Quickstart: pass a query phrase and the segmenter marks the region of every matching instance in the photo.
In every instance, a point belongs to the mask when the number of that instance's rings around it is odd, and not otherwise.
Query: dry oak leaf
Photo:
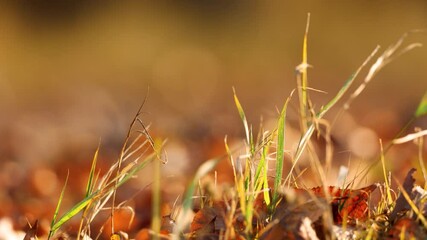
[[[363,220],[367,218],[368,208],[369,204],[368,202],[371,194],[378,186],[377,184],[373,184],[366,187],[358,189],[343,189],[332,186],[327,187],[328,192],[332,198],[331,204],[334,221],[337,224],[341,224],[346,218],[346,222],[350,224],[354,224],[356,220]],[[309,190],[317,197],[325,198],[323,187],[316,187]]]

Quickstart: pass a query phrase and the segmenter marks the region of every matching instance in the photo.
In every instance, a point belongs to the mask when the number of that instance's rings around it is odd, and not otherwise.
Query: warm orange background
[[[329,93],[310,93],[317,109],[335,94],[346,80],[378,44],[382,52],[408,30],[427,28],[427,1],[296,1],[292,3],[285,1],[174,1],[134,3],[130,1],[88,3],[84,1],[30,1],[0,4],[0,159],[7,167],[2,170],[2,187],[11,188],[26,182],[25,171],[40,166],[53,165],[64,160],[89,162],[100,138],[104,156],[115,157],[134,113],[149,89],[148,101],[144,109],[144,121],[152,123],[153,135],[169,139],[171,167],[165,171],[181,170],[196,166],[202,161],[223,151],[222,140],[226,133],[231,140],[243,137],[243,129],[232,98],[232,87],[234,86],[251,123],[257,128],[260,116],[267,120],[276,116],[276,107],[280,107],[296,84],[295,68],[301,61],[302,43],[308,11],[311,15],[308,47],[309,63],[315,67],[309,70],[309,86]],[[377,137],[388,139],[394,135],[410,117],[427,88],[427,48],[423,46],[406,54],[385,68],[354,103],[335,133],[339,143],[337,155],[344,159],[370,157],[338,154],[359,151],[350,146],[352,141],[366,144],[362,152],[377,142]],[[427,44],[427,32],[410,35],[406,41]],[[296,101],[289,114],[290,126],[297,127]],[[396,158],[390,168],[399,169],[403,161],[414,161]],[[351,140],[348,134],[358,128],[359,138]],[[426,118],[418,120],[414,126],[427,127]]]

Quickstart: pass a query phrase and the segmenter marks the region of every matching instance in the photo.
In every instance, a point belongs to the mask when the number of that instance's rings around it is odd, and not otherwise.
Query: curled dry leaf
[[[396,201],[396,203],[395,207],[389,217],[390,221],[392,221],[392,222],[400,215],[404,212],[410,210],[411,208],[408,202],[402,193],[401,193]],[[412,175],[417,170],[413,168],[412,169],[411,168],[407,174],[407,175],[403,184],[403,189],[400,190],[401,192],[404,191],[409,195],[411,200],[413,200],[416,194],[412,191],[414,187],[415,180]]]

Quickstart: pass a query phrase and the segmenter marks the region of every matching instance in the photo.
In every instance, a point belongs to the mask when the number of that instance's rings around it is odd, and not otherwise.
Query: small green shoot
[[[285,136],[285,132],[286,116],[288,104],[293,94],[293,90],[290,95],[287,99],[283,107],[279,117],[278,124],[277,136],[276,157],[276,168],[274,185],[273,198],[272,203],[270,207],[270,212],[272,213],[276,206],[278,202],[279,198],[279,189],[282,183],[283,164],[284,160],[284,154]]]
[[[92,162],[91,169],[90,171],[88,180],[86,188],[86,192],[85,197],[88,197],[92,192],[94,188],[95,183],[94,179],[96,167],[98,157],[99,153],[100,146],[99,144],[95,152]]]
[[[68,211],[57,221],[51,226],[51,230],[52,234],[56,232],[61,226],[69,220],[76,215],[91,203],[91,202],[110,195],[111,192],[115,190],[126,182],[131,178],[139,171],[155,158],[155,154],[153,154],[141,163],[136,165],[131,168],[124,168],[121,173],[121,175],[112,180],[118,180],[116,185],[114,182],[110,182],[104,189],[98,190],[94,192],[75,205]],[[62,193],[57,207],[58,208],[62,199],[63,194]],[[56,214],[53,219],[56,220]]]
[[[100,146],[100,144],[98,144],[98,146],[95,152],[92,162],[91,170],[90,171],[86,188],[85,198],[92,194],[95,184],[96,181],[95,176],[96,165],[98,157]],[[79,233],[80,231],[81,233],[84,222],[85,217],[86,219],[87,213],[87,209],[89,208],[90,204],[86,207],[86,208],[82,216],[82,217],[79,228]],[[78,235],[77,239],[80,239],[80,235]]]
[[[245,113],[239,100],[236,94],[236,92],[234,88],[233,87],[234,98],[236,106],[238,110],[238,112],[244,125],[245,132],[246,138],[246,144],[251,148],[251,152],[252,154],[254,150],[253,141],[253,136],[252,132],[249,128],[249,127]]]
[[[69,172],[67,172],[67,176],[63,187],[57,204],[54,214],[51,224],[51,230],[50,230],[48,235],[48,239],[53,236],[59,227],[57,228],[54,227],[58,224],[56,224],[56,220],[58,215],[61,203],[62,203],[63,197],[65,193],[66,186],[68,182],[69,174]]]
[[[415,117],[420,117],[426,115],[427,115],[427,91],[426,91],[419,104],[417,109],[415,113]]]

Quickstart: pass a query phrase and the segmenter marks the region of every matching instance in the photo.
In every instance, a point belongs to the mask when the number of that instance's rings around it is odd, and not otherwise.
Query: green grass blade
[[[277,142],[276,151],[277,151],[276,156],[276,169],[274,185],[274,189],[272,201],[272,208],[273,210],[278,201],[279,197],[279,193],[278,191],[281,185],[282,181],[283,168],[284,154],[285,135],[285,131],[286,117],[288,104],[293,94],[293,92],[292,91],[290,95],[287,99],[283,107],[279,117],[278,124]]]
[[[91,170],[90,171],[88,180],[86,188],[86,192],[85,197],[87,197],[92,193],[94,184],[94,179],[96,167],[99,151],[100,146],[99,144],[95,152],[92,162]]]
[[[318,118],[322,118],[335,104],[339,101],[348,90],[354,81],[361,71],[366,65],[373,57],[378,51],[379,50],[379,46],[377,46],[374,50],[363,63],[345,82],[344,84],[338,92],[333,99],[332,99],[323,107],[321,109],[317,115]]]
[[[415,114],[415,117],[420,117],[426,115],[427,115],[427,91],[426,91],[420,103],[419,104]]]
[[[246,139],[248,146],[251,146],[251,135],[250,133],[248,124],[245,113],[239,100],[237,96],[234,88],[233,87],[234,99],[235,103],[239,114],[241,118],[244,125],[246,137]]]
[[[86,188],[85,198],[92,194],[96,180],[95,177],[95,173],[98,156],[100,147],[100,143],[99,143],[94,155],[92,162],[92,164],[87,183]],[[86,209],[82,215],[82,216],[79,228],[79,233],[81,232],[83,225],[87,216],[86,215],[86,210],[90,209],[90,205],[88,205],[87,204]],[[80,239],[80,236],[78,236],[78,240]]]
[[[91,195],[85,198],[77,204],[60,218],[52,227],[51,225],[51,230],[52,234],[56,232],[61,226],[77,214],[89,204],[94,197],[98,195],[98,192],[96,192]]]
[[[257,191],[260,190],[262,185],[263,185],[261,181],[262,177],[263,172],[264,173],[263,169],[264,170],[266,160],[263,153],[262,154],[260,160],[257,166],[255,175],[254,179],[256,183],[255,186],[255,190],[253,191]]]
[[[53,218],[51,224],[51,230],[49,232],[48,239],[56,232],[57,228],[55,228],[56,223],[55,225],[56,219],[57,217],[59,212],[60,206],[62,202],[66,187],[66,186],[68,182],[69,175],[69,171],[68,170],[66,179],[64,185],[64,186],[62,190],[56,207]]]

